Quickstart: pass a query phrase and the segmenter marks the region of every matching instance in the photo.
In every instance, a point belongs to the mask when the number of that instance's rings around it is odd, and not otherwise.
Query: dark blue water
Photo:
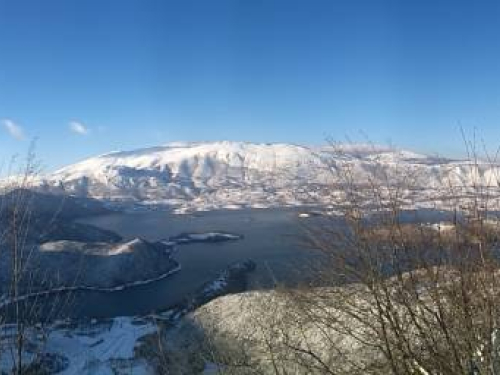
[[[233,262],[249,259],[256,261],[257,269],[250,279],[251,288],[266,288],[277,282],[291,283],[299,279],[304,273],[304,268],[313,257],[301,240],[304,234],[303,227],[304,219],[298,219],[296,209],[276,209],[262,210],[255,209],[232,211],[216,211],[193,215],[176,215],[166,212],[119,213],[87,219],[85,222],[117,232],[126,239],[140,237],[150,240],[159,240],[184,232],[202,232],[221,231],[244,235],[244,240],[221,243],[203,243],[180,246],[175,256],[182,266],[182,271],[163,280],[149,284],[111,293],[89,292],[76,293],[72,305],[72,315],[92,317],[106,317],[144,314],[165,309],[193,293],[204,283],[211,280],[223,269]]]
[[[215,211],[191,215],[177,215],[164,211],[158,211],[131,213],[119,213],[86,219],[84,222],[117,232],[126,239],[140,237],[153,241],[161,240],[185,232],[226,232],[244,235],[244,240],[219,243],[201,243],[179,246],[175,256],[182,266],[181,271],[165,279],[148,284],[114,292],[77,292],[66,295],[58,296],[59,302],[47,304],[54,307],[50,315],[57,318],[69,315],[74,318],[95,317],[99,318],[129,315],[141,315],[163,310],[181,301],[193,293],[205,283],[212,280],[229,265],[235,262],[251,259],[257,263],[257,270],[250,276],[250,289],[259,289],[271,287],[277,283],[292,284],[306,280],[313,274],[319,259],[317,253],[308,248],[304,241],[307,236],[306,228],[314,225],[316,220],[326,220],[313,217],[305,219],[297,218],[301,209],[287,208],[289,209],[256,209]],[[417,214],[413,212],[403,213],[401,220],[410,222],[415,221],[433,222],[450,219],[447,214],[429,210],[420,210]],[[341,225],[338,219],[333,219],[328,225]]]

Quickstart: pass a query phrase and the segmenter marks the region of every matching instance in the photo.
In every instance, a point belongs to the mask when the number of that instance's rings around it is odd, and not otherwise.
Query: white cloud
[[[24,140],[25,138],[24,132],[21,126],[20,126],[13,121],[9,119],[4,119],[1,121],[5,129],[9,134],[9,135],[17,140]]]
[[[71,121],[69,124],[70,130],[75,133],[81,135],[85,135],[89,134],[89,130],[90,131],[83,123],[76,121]]]

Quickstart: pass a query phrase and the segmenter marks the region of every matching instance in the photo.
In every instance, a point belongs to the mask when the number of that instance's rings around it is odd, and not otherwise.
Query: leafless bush
[[[256,374],[440,374],[445,375],[500,374],[500,317],[499,222],[493,209],[498,206],[498,175],[489,176],[487,183],[480,171],[485,162],[496,168],[496,160],[486,153],[480,156],[475,143],[467,143],[471,181],[465,186],[457,185],[452,171],[445,173],[439,187],[426,203],[439,202],[439,209],[445,211],[444,218],[437,216],[431,223],[421,217],[415,201],[415,192],[421,190],[424,176],[416,168],[374,162],[370,172],[362,176],[356,173],[351,159],[343,157],[341,149],[332,151],[333,158],[326,161],[333,177],[331,206],[336,209],[308,222],[306,241],[309,247],[321,253],[322,267],[317,269],[316,279],[309,285],[297,289],[265,293],[247,303],[241,302],[236,314],[217,310],[212,321],[205,316],[200,324],[208,334],[206,353],[211,353],[221,373]]]
[[[54,297],[44,293],[50,289],[50,285],[43,284],[47,271],[40,267],[36,259],[37,243],[33,241],[32,225],[36,217],[33,206],[34,195],[33,188],[40,173],[40,166],[35,157],[34,145],[31,145],[25,161],[12,160],[3,174],[0,195],[0,269],[2,273],[0,289],[0,362],[2,366],[0,370],[19,375],[32,371],[39,355],[43,353],[43,342],[48,333],[45,322],[54,319],[62,307],[70,301],[70,295]],[[58,207],[54,207],[54,215],[57,215]]]
[[[335,285],[348,283],[357,286],[355,294],[351,288],[336,288],[327,301],[328,309],[347,315],[369,332],[369,345],[375,345],[385,362],[385,367],[372,373],[415,374],[494,374],[499,372],[498,334],[499,316],[498,224],[487,208],[496,203],[491,191],[483,182],[479,173],[469,186],[456,187],[451,182],[447,211],[451,213],[451,222],[443,229],[421,221],[416,210],[410,222],[404,222],[402,204],[419,184],[415,183],[419,177],[407,169],[392,176],[382,169],[374,169],[373,174],[366,177],[367,186],[362,187],[351,177],[349,167],[344,166],[335,170],[345,189],[340,199],[347,202],[343,211],[344,225],[311,228],[309,237],[313,246],[324,254],[327,266],[320,275],[322,283]],[[317,311],[318,297],[313,293],[303,293],[297,299],[308,313]],[[478,171],[480,160],[476,152],[472,150],[470,167]],[[467,191],[466,195],[454,193],[458,189]]]

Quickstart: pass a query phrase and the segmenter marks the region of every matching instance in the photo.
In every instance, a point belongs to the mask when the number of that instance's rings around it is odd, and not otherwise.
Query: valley
[[[407,233],[400,228],[420,228],[422,236],[439,232],[467,219],[474,212],[468,208],[477,196],[478,188],[488,196],[488,223],[493,223],[498,204],[497,166],[429,157],[409,152],[362,146],[344,146],[340,149],[315,149],[293,145],[217,142],[213,143],[175,144],[148,149],[102,155],[35,179],[31,189],[15,189],[2,196],[2,226],[5,234],[0,261],[4,287],[0,301],[4,332],[0,334],[0,345],[12,346],[19,317],[28,322],[27,333],[31,349],[27,349],[26,356],[34,355],[31,366],[41,366],[55,373],[74,375],[86,371],[123,373],[125,367],[147,373],[156,359],[148,358],[155,334],[174,339],[168,350],[181,351],[182,361],[200,360],[198,341],[212,338],[212,327],[232,335],[253,318],[240,301],[251,301],[251,309],[264,307],[266,319],[273,319],[272,311],[282,302],[268,304],[283,290],[329,293],[336,290],[349,290],[352,280],[339,278],[333,269],[342,263],[328,263],[350,246],[348,241],[331,253],[321,253],[350,231],[349,227],[353,222],[369,229],[395,219],[401,233]],[[389,278],[404,262],[394,265],[390,257],[379,264],[382,278]],[[21,233],[17,229],[18,206],[29,220]],[[348,253],[343,261],[354,268],[359,265],[355,254]],[[16,261],[28,277],[16,278]],[[0,359],[0,366],[7,368],[11,365],[5,353]],[[201,361],[196,366],[196,374],[211,363]],[[369,242],[387,232],[373,230]],[[379,244],[378,256],[383,256],[386,244]],[[42,327],[48,331],[45,340],[40,339]],[[17,283],[14,292],[8,288],[12,280]],[[320,279],[325,271],[330,273],[330,279]],[[457,199],[461,205],[459,214],[456,210]],[[84,349],[87,355],[76,355]]]

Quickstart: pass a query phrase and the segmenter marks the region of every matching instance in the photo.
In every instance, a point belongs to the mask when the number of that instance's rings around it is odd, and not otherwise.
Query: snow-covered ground
[[[143,319],[126,317],[120,317],[106,322],[92,321],[86,325],[74,326],[60,323],[47,329],[48,337],[43,342],[36,338],[41,335],[41,330],[33,329],[28,332],[29,341],[32,345],[26,345],[27,349],[24,357],[27,363],[35,358],[40,357],[41,353],[48,353],[62,360],[61,371],[56,373],[63,375],[75,375],[94,374],[98,375],[119,374],[150,374],[147,363],[136,355],[135,350],[140,344],[139,340],[147,335],[154,334],[157,330],[156,325],[149,321]],[[2,332],[0,341],[4,350],[0,354],[0,368],[6,370],[12,367],[13,361],[9,347],[14,347],[13,336],[6,334],[5,328]]]
[[[324,307],[318,299],[316,321],[312,321],[310,316],[301,312],[296,302],[284,293],[272,292],[250,292],[217,298],[189,315],[175,328],[168,333],[168,340],[182,349],[186,356],[193,356],[207,349],[213,356],[207,355],[205,373],[248,374],[250,367],[255,373],[266,374],[274,374],[271,356],[275,355],[274,361],[278,362],[280,370],[286,364],[287,374],[322,374],[327,372],[309,370],[320,363],[306,353],[314,353],[320,360],[343,373],[349,373],[349,368],[358,370],[357,374],[362,374],[363,367],[369,365],[377,355],[372,346],[362,344],[365,330],[346,315],[335,313],[327,303]],[[347,323],[355,336],[360,337],[359,341],[348,335],[339,335],[340,328]],[[338,326],[328,326],[327,321],[321,325],[321,318],[331,318],[333,313],[338,320]],[[223,359],[231,357],[234,367]],[[328,288],[323,292],[328,295]]]
[[[175,325],[186,315],[207,301],[229,292],[232,287],[254,269],[255,265],[251,260],[230,265],[212,280],[204,285],[190,298],[166,311],[143,317],[119,317],[107,320],[93,320],[86,322],[73,322],[67,321],[30,327],[26,332],[27,339],[23,356],[24,366],[42,362],[55,373],[63,375],[75,375],[86,374],[105,375],[136,374],[140,375],[155,374],[150,361],[145,358],[144,353],[148,355],[155,354],[150,347],[144,348],[146,338],[153,336],[157,340],[160,332],[158,322],[162,322],[167,325]],[[16,348],[16,325],[0,325],[0,372],[11,370],[15,362],[13,355]]]

